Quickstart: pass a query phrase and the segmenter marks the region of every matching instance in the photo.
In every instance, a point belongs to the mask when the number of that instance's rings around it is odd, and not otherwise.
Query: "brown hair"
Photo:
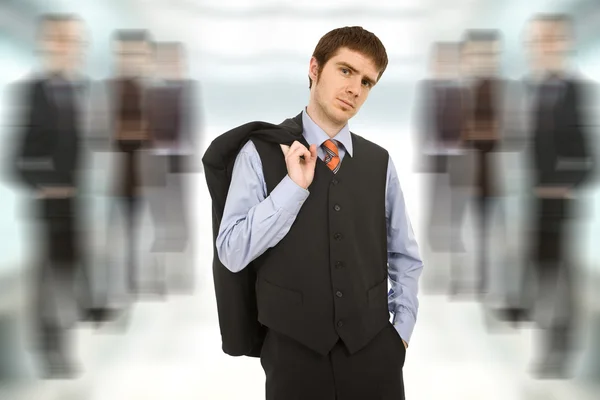
[[[335,56],[339,49],[344,47],[361,53],[371,59],[379,70],[378,81],[387,67],[388,59],[386,50],[382,43],[376,35],[358,26],[338,28],[333,30],[324,35],[319,41],[313,53],[318,63],[320,73],[325,65],[331,58]],[[309,89],[312,85],[312,80],[309,75]]]

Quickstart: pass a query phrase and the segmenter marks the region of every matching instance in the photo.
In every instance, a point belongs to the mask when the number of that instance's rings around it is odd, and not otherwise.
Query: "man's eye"
[[[368,81],[364,81],[363,79],[363,84],[368,87],[371,87],[371,83]]]
[[[341,69],[342,73],[343,73],[345,74],[350,72],[348,69],[344,68]]]

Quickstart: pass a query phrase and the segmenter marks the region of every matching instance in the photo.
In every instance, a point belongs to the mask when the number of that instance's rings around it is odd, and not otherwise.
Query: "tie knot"
[[[338,147],[334,141],[330,139],[324,142],[323,145],[325,149],[329,154],[330,152],[331,157],[337,157],[339,156]]]

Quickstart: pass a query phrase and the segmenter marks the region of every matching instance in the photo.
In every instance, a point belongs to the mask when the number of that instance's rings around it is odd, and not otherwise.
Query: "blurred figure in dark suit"
[[[86,99],[86,80],[79,73],[84,46],[84,32],[82,20],[72,15],[52,14],[41,17],[39,37],[40,52],[44,63],[44,70],[25,85],[23,105],[26,110],[22,122],[22,133],[15,156],[15,168],[18,179],[35,195],[34,212],[39,219],[41,248],[37,251],[40,257],[35,273],[34,306],[35,310],[34,327],[42,361],[43,373],[48,378],[71,377],[77,372],[74,364],[69,333],[79,318],[86,315],[91,304],[88,297],[90,293],[86,273],[84,245],[82,238],[80,197],[82,153],[81,149],[82,121]]]
[[[416,139],[417,147],[417,165],[418,171],[427,175],[428,183],[428,216],[426,220],[426,234],[430,249],[435,255],[435,266],[447,264],[438,257],[453,252],[464,253],[464,247],[461,240],[453,234],[457,215],[462,216],[462,210],[466,204],[465,196],[458,188],[454,187],[449,179],[450,168],[464,153],[460,141],[463,128],[463,91],[460,85],[460,60],[458,43],[442,42],[435,44],[432,49],[431,70],[432,77],[421,82],[419,89],[421,100],[418,110],[419,116]],[[440,291],[443,271],[436,268],[430,270],[423,282],[426,290]]]
[[[590,139],[586,130],[587,122],[582,110],[588,101],[585,80],[576,74],[568,61],[572,40],[572,27],[569,17],[562,15],[540,15],[533,18],[527,26],[527,44],[531,59],[532,73],[524,79],[524,106],[528,113],[529,149],[531,164],[532,239],[517,296],[509,299],[509,308],[504,310],[503,317],[513,321],[533,319],[542,327],[541,354],[534,368],[538,376],[560,378],[568,375],[575,344],[574,331],[577,314],[575,287],[575,266],[566,248],[566,235],[569,221],[576,217],[575,202],[577,192],[588,180],[593,169],[594,158],[590,151]]]
[[[145,174],[150,196],[149,202],[154,224],[155,238],[151,249],[156,267],[159,272],[157,289],[162,293],[170,289],[192,291],[194,282],[193,243],[191,236],[189,186],[191,175],[195,168],[196,147],[199,142],[194,117],[198,112],[195,100],[195,83],[187,77],[185,50],[182,43],[155,43],[154,50],[154,63],[155,73],[152,88],[148,90],[147,102],[149,127],[152,139],[152,148],[151,165]]]

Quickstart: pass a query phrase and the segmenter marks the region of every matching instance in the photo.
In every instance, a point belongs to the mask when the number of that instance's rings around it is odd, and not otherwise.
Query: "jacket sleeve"
[[[30,84],[24,90],[24,95],[22,99],[24,102],[23,113],[18,124],[19,131],[16,150],[13,160],[13,169],[18,180],[32,189],[55,184],[60,181],[55,170],[52,151],[53,147],[53,138],[49,136],[49,131],[44,129],[45,124],[42,106],[42,86],[37,84]]]
[[[585,183],[591,175],[594,169],[595,161],[591,145],[588,129],[589,129],[588,116],[585,111],[589,106],[585,84],[581,83],[577,83],[572,86],[570,94],[567,99],[567,106],[572,108],[569,110],[567,123],[560,142],[560,150],[555,161],[555,168],[557,181],[563,184],[577,188]]]

